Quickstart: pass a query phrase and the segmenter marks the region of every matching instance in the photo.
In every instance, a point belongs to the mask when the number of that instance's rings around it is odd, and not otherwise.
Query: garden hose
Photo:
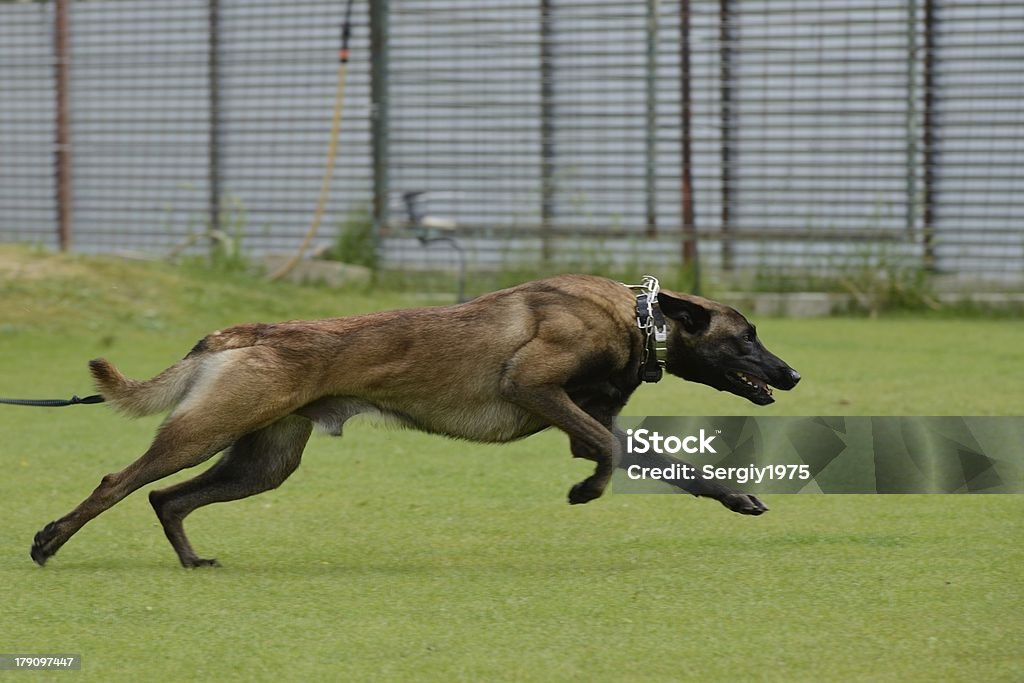
[[[292,257],[270,276],[271,280],[276,281],[288,275],[301,260],[318,231],[322,220],[330,190],[337,155],[340,130],[342,117],[349,51],[348,47],[351,30],[350,18],[351,20],[352,0],[347,0],[346,11],[341,33],[341,45],[332,123],[327,158],[318,199],[311,224],[297,251]]]

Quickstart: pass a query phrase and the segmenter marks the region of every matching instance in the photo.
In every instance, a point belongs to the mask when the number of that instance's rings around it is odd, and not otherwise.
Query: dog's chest
[[[423,411],[413,410],[397,413],[400,419],[405,419],[410,427],[427,432],[480,442],[507,442],[528,436],[548,427],[549,423],[521,408],[505,401],[495,400],[449,407],[439,410],[432,409]]]
[[[344,424],[353,417],[360,415],[379,423],[480,442],[507,442],[531,435],[549,426],[546,421],[506,401],[481,401],[455,406],[404,404],[400,401],[378,403],[347,397],[326,397],[303,407],[297,413],[311,420],[321,429],[331,434],[341,435]]]

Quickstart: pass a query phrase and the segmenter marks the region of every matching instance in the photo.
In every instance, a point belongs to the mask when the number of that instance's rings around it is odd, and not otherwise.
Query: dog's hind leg
[[[241,437],[211,468],[194,478],[167,488],[150,492],[149,498],[168,538],[184,567],[193,567],[217,564],[216,560],[200,558],[193,549],[183,529],[183,519],[197,508],[213,503],[239,499],[276,488],[299,466],[302,453],[312,430],[313,422],[303,417],[292,415],[280,419],[268,426]]]
[[[35,537],[31,550],[31,558],[41,566],[85,524],[142,486],[186,468],[198,465],[229,445],[237,438],[237,434],[228,434],[207,426],[204,430],[204,421],[186,416],[172,417],[163,425],[153,443],[143,456],[121,471],[104,476],[94,491],[72,511],[63,517],[46,525]]]

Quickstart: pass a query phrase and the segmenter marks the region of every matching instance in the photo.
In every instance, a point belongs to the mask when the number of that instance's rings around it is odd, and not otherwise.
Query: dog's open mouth
[[[738,380],[754,390],[755,396],[770,401],[774,400],[772,394],[772,389],[768,384],[766,380],[760,377],[740,371],[734,371],[733,374]]]

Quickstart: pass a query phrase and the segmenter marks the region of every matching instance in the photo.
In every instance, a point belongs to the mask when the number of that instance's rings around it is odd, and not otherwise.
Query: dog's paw
[[[570,490],[568,496],[568,501],[571,505],[584,504],[601,496],[603,492],[602,490],[596,490],[590,485],[588,479],[574,485]]]
[[[31,557],[34,562],[42,567],[46,562],[60,547],[62,543],[57,541],[58,531],[57,523],[54,521],[49,523],[35,535],[30,552]]]
[[[222,565],[215,559],[211,558],[209,559],[194,557],[194,558],[181,559],[182,566],[190,569],[202,567],[221,567]]]
[[[734,493],[726,495],[718,500],[726,507],[735,512],[746,515],[759,516],[770,509],[762,501],[752,494]]]

